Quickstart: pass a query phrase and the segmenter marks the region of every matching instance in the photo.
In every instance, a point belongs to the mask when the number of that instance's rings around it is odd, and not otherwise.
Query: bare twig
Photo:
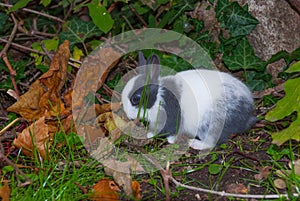
[[[255,93],[253,94],[254,98],[259,99],[267,95],[268,95],[272,94],[276,92],[277,93],[283,91],[283,87],[285,83],[282,83],[272,88],[269,88],[264,90],[260,92]]]
[[[14,47],[28,51],[39,54],[46,56],[48,55],[44,52],[39,51],[23,46],[19,44],[15,43],[14,44],[12,41],[11,46],[15,46]],[[83,62],[73,59],[74,58],[70,58],[69,60],[75,63],[81,64]],[[79,67],[74,64],[70,62],[68,64],[72,66],[72,67],[79,68]],[[9,41],[2,38],[0,38],[0,41],[7,43],[9,42]]]
[[[160,171],[162,176],[163,176],[164,185],[165,189],[166,197],[166,201],[170,201],[170,195],[169,180],[171,176],[171,174],[169,168],[170,164],[168,160],[166,167],[166,170],[162,170]]]
[[[16,43],[13,43],[12,41],[11,46],[17,47],[15,48],[18,48],[32,52],[43,55],[45,55],[46,57],[46,53],[35,50],[24,46],[20,45]],[[9,41],[2,38],[0,38],[0,41],[3,42],[8,43]]]
[[[41,46],[43,50],[46,54],[49,59],[52,60],[52,54],[51,56],[48,50],[47,50],[44,43],[42,41]]]
[[[137,12],[134,8],[133,6],[129,5],[130,10],[133,12],[133,13],[145,27],[149,27],[148,26],[147,24],[144,20]]]
[[[8,68],[10,72],[11,78],[12,83],[14,88],[15,94],[17,97],[18,99],[20,95],[20,94],[18,90],[18,88],[16,82],[14,78],[16,76],[16,72],[11,65],[7,57],[8,56],[5,56],[2,58],[4,62]]]
[[[0,136],[2,136],[5,132],[6,131],[13,125],[20,120],[21,120],[21,118],[17,118],[14,120],[6,126],[0,131]]]
[[[59,22],[64,23],[64,20],[61,19],[57,17],[49,15],[49,14],[44,13],[34,10],[26,8],[22,8],[21,10],[27,12],[32,13],[46,17],[50,19],[52,19]],[[13,5],[2,3],[0,3],[0,6],[2,6],[6,7],[11,8]]]
[[[14,78],[16,76],[16,72],[11,65],[6,55],[8,50],[11,45],[12,41],[14,38],[16,34],[18,27],[18,22],[15,18],[13,14],[11,14],[11,16],[14,22],[14,27],[12,32],[10,36],[8,41],[3,49],[0,54],[0,58],[1,56],[3,60],[9,70],[11,78],[12,83],[14,87],[14,91],[15,91],[17,97],[19,97],[19,93],[18,88],[16,82]]]
[[[246,198],[251,199],[249,198],[258,199],[274,199],[284,197],[288,198],[290,196],[300,197],[300,194],[295,193],[293,194],[281,194],[275,195],[277,194],[263,195],[243,194],[239,194],[227,193],[224,191],[216,191],[202,188],[198,187],[191,186],[183,184],[179,182],[174,178],[172,177],[171,173],[170,173],[163,175],[163,177],[166,176],[168,180],[170,180],[177,186],[183,187],[190,190],[198,191],[203,193],[207,193],[221,196],[230,197],[242,198]],[[135,147],[138,151],[142,152],[145,159],[151,163],[162,172],[163,171],[165,171],[161,165],[159,164],[155,158],[146,152],[146,151],[139,147]],[[168,163],[167,166],[168,168]]]
[[[223,191],[218,191],[210,190],[202,188],[186,185],[179,182],[175,179],[172,177],[170,178],[173,183],[178,186],[183,187],[190,190],[199,191],[205,193],[213,194],[221,196],[231,197],[242,198],[246,198],[251,199],[249,198],[258,199],[272,199],[285,197],[287,198],[291,195],[287,194],[282,194],[274,195],[276,194],[266,195],[261,195],[243,194],[239,194],[227,193]],[[292,196],[298,197],[300,194],[293,193]]]
[[[0,159],[3,159],[6,163],[14,168],[16,172],[17,173],[22,175],[26,181],[27,182],[25,182],[19,185],[21,186],[25,186],[30,184],[31,182],[30,180],[23,171],[18,168],[16,164],[15,164],[5,156],[3,146],[0,140]]]

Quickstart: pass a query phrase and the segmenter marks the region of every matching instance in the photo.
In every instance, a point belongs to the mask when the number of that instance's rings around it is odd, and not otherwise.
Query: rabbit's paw
[[[194,139],[190,139],[189,142],[189,147],[190,147],[197,150],[204,150],[213,149],[211,148],[215,147],[210,144],[206,142],[200,140]]]
[[[176,136],[174,135],[169,136],[167,137],[168,143],[173,144],[174,144],[176,140]]]
[[[149,139],[154,137],[154,133],[150,132],[147,133],[147,138]]]

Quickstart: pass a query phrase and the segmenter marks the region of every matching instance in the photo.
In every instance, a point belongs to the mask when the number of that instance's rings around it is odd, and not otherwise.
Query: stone
[[[268,60],[271,56],[282,50],[287,50],[285,51],[291,52],[300,46],[300,16],[291,6],[287,1],[283,0],[270,1],[250,0],[238,0],[238,2],[242,7],[247,3],[249,7],[249,12],[260,22],[254,30],[249,34],[248,38],[250,42],[254,49],[256,55],[264,60]]]

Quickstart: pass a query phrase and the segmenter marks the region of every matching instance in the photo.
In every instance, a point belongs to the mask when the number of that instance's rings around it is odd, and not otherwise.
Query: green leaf
[[[19,0],[16,4],[9,9],[9,12],[13,12],[21,8],[22,8],[26,7],[28,3],[32,1],[33,0]]]
[[[284,84],[285,97],[279,101],[277,103],[276,107],[270,111],[265,116],[266,120],[274,122],[290,115],[294,112],[298,112],[298,116],[300,113],[300,78],[295,78],[297,79],[293,79],[286,81],[285,86]],[[296,120],[291,123],[289,127],[279,132],[272,134],[273,142],[274,143],[278,145],[280,145],[287,141],[287,140],[292,139],[299,141],[300,141],[300,120],[299,116]]]
[[[142,15],[148,12],[149,12],[150,8],[149,10],[149,7],[142,5],[140,1],[136,2],[132,5],[135,10],[136,10],[139,15]]]
[[[277,104],[275,108],[268,112],[265,118],[269,121],[273,122],[282,119],[287,116],[291,115],[296,110],[299,114],[300,112],[300,78],[296,78],[286,81],[286,82],[284,86],[285,96],[284,98],[277,102]]]
[[[242,38],[238,44],[233,51],[231,56],[227,55],[223,55],[223,60],[226,66],[231,70],[242,70],[249,69],[261,71],[264,70],[265,64],[266,63],[259,58],[255,56],[254,51],[252,47],[246,38]]]
[[[300,72],[300,61],[298,61],[298,62],[289,67],[286,71],[288,73]]]
[[[223,165],[215,164],[210,164],[209,167],[208,172],[209,170],[209,173],[214,175],[220,173],[223,168]]]
[[[2,167],[3,176],[4,175],[5,175],[9,172],[13,172],[14,171],[14,167],[9,165]]]
[[[41,0],[41,4],[42,3],[44,7],[46,7],[50,4],[52,0]]]
[[[267,63],[269,64],[279,60],[283,58],[285,59],[286,63],[288,63],[288,64],[295,60],[300,60],[300,47],[298,48],[291,53],[288,53],[288,52],[284,50],[277,53],[270,58]]]
[[[99,29],[105,33],[106,33],[111,30],[111,29],[113,25],[114,21],[111,17],[111,16],[108,12],[105,7],[100,4],[99,1],[95,0],[92,1],[92,2],[88,4],[89,13],[94,23]]]
[[[273,86],[272,80],[272,76],[266,72],[264,72],[258,71],[260,72],[252,71],[247,71],[245,74],[246,79],[246,83],[252,92],[253,91],[261,91],[265,89]]]
[[[286,142],[286,141],[291,140],[295,140],[299,142],[300,140],[300,118],[296,118],[298,119],[291,123],[289,127],[279,132],[273,133],[272,136],[272,143],[277,145],[279,146]]]
[[[227,28],[230,30],[232,37],[243,36],[249,34],[256,26],[259,22],[258,20],[254,18],[251,14],[249,14],[247,10],[243,9],[237,2],[228,2],[228,0],[223,0],[225,1],[218,1],[218,3],[216,9],[216,15],[218,19],[218,20],[221,24],[221,27]]]
[[[56,52],[58,48],[58,42],[59,44],[58,38],[52,38],[54,39],[42,40],[42,42],[47,51],[52,51]],[[29,54],[35,58],[35,64],[38,68],[44,72],[44,65],[42,64],[44,56],[45,55],[41,55],[33,52]],[[35,41],[32,45],[32,48],[35,50],[43,52],[44,51],[40,43],[36,42]]]
[[[93,22],[86,22],[81,20],[77,18],[72,18],[67,24],[66,30],[62,31],[59,35],[59,37],[60,41],[69,40],[70,42],[70,47],[73,48],[74,44],[79,43],[84,43],[86,39],[91,37],[94,36],[99,36],[103,33],[99,28],[95,26]]]

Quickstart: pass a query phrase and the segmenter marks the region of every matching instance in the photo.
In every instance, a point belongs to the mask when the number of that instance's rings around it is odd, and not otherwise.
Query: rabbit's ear
[[[139,60],[138,66],[143,66],[147,64],[147,62],[142,52],[140,50],[138,54]]]
[[[160,73],[160,62],[159,57],[155,54],[153,55],[149,58],[148,59],[147,64],[151,66],[148,66],[151,68],[150,73],[150,80],[153,82],[159,81],[158,80]]]

